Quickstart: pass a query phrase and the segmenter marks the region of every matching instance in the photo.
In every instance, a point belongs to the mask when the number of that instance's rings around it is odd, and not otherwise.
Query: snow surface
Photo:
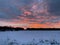
[[[33,40],[33,37],[35,39],[35,42],[38,42],[38,40],[53,40],[53,39],[59,42],[60,42],[60,31],[5,31],[5,32],[0,32],[0,45],[8,42],[8,41],[7,39],[9,39],[10,41],[16,40],[18,43],[26,43],[26,42],[31,42]],[[5,41],[5,42],[4,41]],[[4,43],[3,42],[4,42]]]

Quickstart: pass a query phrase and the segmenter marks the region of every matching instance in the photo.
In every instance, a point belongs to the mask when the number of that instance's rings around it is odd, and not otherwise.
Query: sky
[[[29,28],[27,27],[32,28],[60,28],[60,0],[0,0],[0,26],[7,26],[20,27]]]
[[[17,42],[21,43],[25,42],[23,43],[30,42],[31,42],[34,38],[37,43],[39,40],[49,40],[50,41],[55,40],[60,43],[60,31],[11,31],[13,32],[9,31],[10,32],[7,31],[5,32],[0,32],[0,41],[3,43],[2,41],[7,41],[5,40],[10,39],[10,41],[16,40]]]

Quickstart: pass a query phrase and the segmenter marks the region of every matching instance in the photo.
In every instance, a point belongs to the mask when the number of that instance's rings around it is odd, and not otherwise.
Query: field
[[[6,32],[1,31],[0,34],[0,45],[60,45],[60,31],[4,31]]]

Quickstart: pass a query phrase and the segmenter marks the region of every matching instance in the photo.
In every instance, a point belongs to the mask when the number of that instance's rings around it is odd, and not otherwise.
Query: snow
[[[20,44],[24,43],[27,44],[25,43],[30,43],[31,42],[32,44],[33,40],[33,37],[35,39],[34,42],[36,43],[40,40],[49,40],[49,41],[54,39],[55,40],[59,42],[60,42],[60,31],[7,31],[3,32],[0,32],[0,45],[6,45],[4,44],[9,45],[7,43],[11,42],[15,43],[15,42]],[[44,45],[46,43],[42,44]],[[15,45],[15,44],[14,43],[14,45]],[[49,43],[49,45],[50,45],[50,44]]]

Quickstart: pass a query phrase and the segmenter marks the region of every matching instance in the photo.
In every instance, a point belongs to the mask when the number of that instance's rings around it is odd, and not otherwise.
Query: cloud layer
[[[35,27],[36,28],[36,27],[42,27],[42,28],[45,28],[46,27],[46,28],[53,28],[53,27],[56,28],[57,27],[57,28],[60,28],[60,25],[59,25],[60,24],[60,5],[59,4],[60,4],[60,1],[59,0],[48,0],[48,1],[47,0],[0,0],[0,22],[3,22],[3,26],[5,24],[10,26],[12,26],[11,24],[13,24],[13,26],[18,26],[18,27]],[[35,26],[32,26],[32,25],[35,25]],[[4,23],[5,21],[6,23]],[[7,24],[9,22],[9,24]],[[10,24],[10,25],[9,24]],[[1,26],[2,26],[2,25]]]

